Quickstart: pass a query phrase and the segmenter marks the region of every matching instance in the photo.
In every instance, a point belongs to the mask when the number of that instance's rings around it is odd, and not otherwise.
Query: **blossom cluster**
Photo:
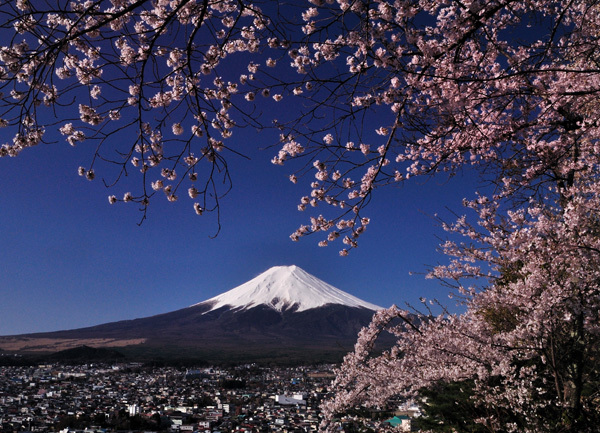
[[[581,169],[583,157],[573,166],[562,156],[570,153],[575,139],[583,135],[590,138],[579,144],[579,150],[591,156],[598,132],[595,105],[595,94],[599,81],[594,61],[584,54],[596,49],[597,11],[582,2],[522,2],[515,6],[469,1],[448,5],[444,2],[339,1],[313,3],[302,15],[305,36],[300,44],[289,48],[290,66],[307,79],[311,90],[291,93],[310,102],[300,121],[292,125],[274,162],[280,165],[290,158],[289,149],[298,145],[320,163],[314,166],[317,182],[311,182],[311,207],[323,203],[342,209],[363,208],[376,188],[418,176],[444,173],[451,176],[464,166],[473,166],[498,186],[497,196],[510,199],[518,193],[535,190],[547,181]],[[526,45],[514,35],[539,25],[538,40]],[[554,31],[549,31],[531,16],[562,17]],[[314,232],[300,227],[293,238]],[[525,167],[508,170],[506,160]],[[551,45],[553,56],[543,57]],[[304,210],[307,206],[303,199],[298,208]],[[346,137],[358,138],[344,143]],[[552,39],[557,30],[561,37]]]
[[[218,208],[218,200],[228,189],[227,159],[217,154],[227,148],[226,140],[232,137],[235,130],[257,120],[254,107],[239,103],[253,91],[269,93],[270,89],[251,85],[262,61],[247,60],[247,72],[236,77],[230,74],[229,58],[257,53],[262,44],[278,50],[286,43],[274,39],[272,23],[256,4],[235,1],[159,0],[112,0],[106,3],[85,1],[42,7],[34,2],[20,1],[13,5],[4,0],[1,5],[9,24],[0,26],[8,45],[0,47],[0,82],[3,112],[2,126],[17,130],[12,143],[0,145],[0,156],[16,156],[22,149],[42,143],[48,125],[60,122],[58,130],[72,146],[85,141],[97,142],[89,171],[102,162],[117,166],[117,171],[105,169],[105,175],[118,179],[133,166],[139,169],[142,183],[138,191],[124,194],[122,200],[110,195],[109,202],[133,202],[141,204],[143,212],[163,179],[169,180],[160,188],[168,201],[176,201],[179,187],[192,188],[200,202],[193,205],[197,214]],[[225,182],[224,191],[211,177],[223,172]],[[165,170],[182,172],[182,177],[164,176]],[[269,59],[264,67],[276,67],[276,59]],[[280,101],[283,95],[275,93],[272,100]],[[28,126],[24,121],[26,116],[33,120]],[[203,180],[205,187],[193,186]],[[241,86],[250,87],[241,94]],[[10,37],[14,31],[20,36]]]
[[[358,405],[381,406],[392,396],[404,395],[418,398],[420,390],[442,382],[460,382],[471,380],[475,384],[472,398],[482,407],[488,408],[489,417],[475,420],[493,431],[546,431],[550,428],[579,426],[578,431],[585,431],[598,409],[594,396],[582,394],[584,386],[595,386],[600,335],[600,244],[596,208],[600,203],[599,186],[582,183],[574,185],[568,201],[561,212],[539,203],[526,210],[511,212],[508,220],[502,221],[494,204],[481,198],[467,205],[477,210],[487,224],[485,229],[473,227],[465,222],[447,226],[448,230],[477,242],[478,248],[453,242],[445,247],[457,260],[450,265],[434,270],[435,277],[472,281],[472,263],[485,263],[495,271],[478,290],[467,288],[460,290],[466,305],[465,313],[418,314],[393,307],[376,313],[370,325],[361,332],[354,351],[346,357],[334,381],[335,397],[325,404],[326,418],[324,426],[334,432],[336,426],[332,421],[335,415]],[[379,355],[372,349],[379,335],[387,329],[395,334],[397,341],[391,349]]]

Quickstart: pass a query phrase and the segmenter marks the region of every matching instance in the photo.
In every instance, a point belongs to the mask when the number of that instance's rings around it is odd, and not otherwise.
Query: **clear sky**
[[[420,296],[447,301],[447,290],[438,283],[424,278],[425,265],[445,260],[436,251],[439,237],[444,235],[431,216],[436,212],[445,213],[445,206],[461,213],[460,199],[473,193],[470,180],[458,176],[450,182],[420,179],[377,191],[365,215],[371,217],[371,224],[348,257],[340,257],[341,241],[323,249],[317,246],[318,238],[312,236],[293,243],[288,237],[299,225],[308,223],[310,213],[296,211],[300,197],[309,193],[309,179],[300,179],[296,186],[287,179],[294,165],[276,166],[269,163],[278,149],[256,150],[274,143],[274,137],[246,130],[235,132],[233,146],[250,157],[250,161],[234,155],[228,155],[234,189],[221,203],[222,231],[213,239],[217,227],[214,215],[197,216],[184,192],[177,203],[169,203],[161,197],[151,203],[147,220],[138,227],[141,215],[136,204],[109,204],[107,198],[111,193],[121,198],[132,180],[127,178],[111,190],[104,187],[101,177],[110,175],[101,166],[96,169],[97,178],[92,183],[77,175],[78,166],[88,167],[96,144],[86,141],[72,149],[56,131],[59,125],[47,129],[51,143],[25,150],[17,158],[0,158],[0,335],[70,329],[173,311],[205,300],[243,283],[272,266],[295,264],[327,282],[366,301],[385,307],[395,304],[417,303]],[[11,140],[13,132],[0,128],[0,144]]]
[[[447,290],[434,281],[425,280],[423,275],[410,276],[409,272],[424,272],[425,266],[445,259],[435,251],[439,236],[445,236],[430,216],[448,205],[460,212],[460,199],[467,194],[468,185],[461,177],[449,183],[417,180],[401,187],[383,189],[375,196],[368,213],[372,221],[358,248],[347,257],[339,257],[340,242],[325,248],[317,247],[317,237],[309,237],[293,243],[288,237],[300,224],[307,223],[309,214],[296,211],[299,198],[308,192],[307,181],[300,180],[296,186],[287,180],[291,167],[271,165],[270,160],[276,151],[272,149],[251,153],[251,161],[236,157],[230,159],[234,189],[222,202],[222,230],[215,239],[216,221],[213,215],[196,216],[187,197],[171,204],[161,198],[151,203],[148,219],[140,226],[137,205],[121,203],[110,205],[107,200],[109,193],[122,196],[127,184],[105,189],[100,176],[92,183],[77,175],[77,167],[89,162],[91,148],[85,143],[74,149],[60,141],[24,151],[19,157],[0,159],[0,204],[2,223],[0,230],[0,335],[69,329],[168,312],[205,300],[245,282],[272,266],[295,264],[338,288],[380,306],[417,302],[419,296],[447,300]],[[250,147],[257,147],[262,137],[243,137]]]

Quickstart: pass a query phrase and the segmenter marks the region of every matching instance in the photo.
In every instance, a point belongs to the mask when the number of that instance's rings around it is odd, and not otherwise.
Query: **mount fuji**
[[[176,311],[149,317],[109,323],[90,327],[63,331],[0,337],[0,349],[25,353],[50,353],[84,345],[92,347],[111,347],[131,358],[141,359],[174,358],[202,359],[211,362],[278,362],[337,361],[354,346],[359,329],[368,324],[375,311],[381,308],[336,288],[296,266],[278,266],[269,269],[246,283],[207,300]]]
[[[346,306],[354,308],[365,308],[371,310],[377,310],[381,307],[361,300],[326,283],[293,264],[292,266],[279,266],[271,268],[253,279],[229,291],[203,302],[194,305],[197,306],[210,305],[210,311],[216,310],[223,307],[228,307],[235,310],[246,310],[261,305],[269,307],[279,312],[290,310],[296,312],[300,312],[333,304]]]

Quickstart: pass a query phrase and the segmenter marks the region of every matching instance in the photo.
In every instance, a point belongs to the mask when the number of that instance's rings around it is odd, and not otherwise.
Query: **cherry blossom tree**
[[[280,135],[272,162],[292,165],[291,182],[307,180],[310,188],[297,207],[314,213],[292,236],[293,241],[310,234],[320,235],[319,245],[342,242],[341,256],[354,249],[369,223],[367,204],[379,188],[421,176],[452,176],[462,170],[477,174],[481,190],[465,200],[468,214],[444,225],[450,239],[441,246],[450,262],[431,270],[430,276],[445,282],[464,305],[464,314],[411,315],[395,307],[377,314],[339,370],[336,396],[325,408],[330,420],[338,412],[358,404],[382,404],[394,394],[417,395],[419,390],[441,382],[473,381],[473,397],[487,415],[475,420],[492,431],[592,431],[598,409],[598,292],[599,124],[598,120],[600,5],[591,0],[371,0],[315,0],[284,3],[222,0],[94,0],[82,1],[0,1],[0,30],[4,46],[0,48],[0,124],[11,132],[12,140],[0,146],[0,156],[16,156],[29,147],[44,144],[55,129],[72,145],[95,143],[89,165],[78,172],[91,181],[104,166],[117,166],[113,189],[124,174],[139,173],[139,190],[110,196],[108,201],[139,203],[143,213],[160,191],[172,202],[186,189],[196,214],[219,210],[219,201],[230,187],[227,158],[242,151],[231,138],[242,129],[271,129]],[[397,336],[397,345],[380,356],[371,354],[375,338],[387,327]],[[298,102],[274,115],[273,104],[289,99]]]
[[[262,128],[253,99],[256,93],[268,95],[270,89],[261,83],[256,75],[260,64],[254,60],[266,49],[277,49],[287,43],[285,38],[279,41],[277,29],[258,6],[248,2],[179,0],[47,1],[0,1],[0,24],[5,46],[0,48],[1,125],[14,133],[12,140],[0,146],[0,156],[16,156],[25,149],[45,143],[57,130],[72,147],[88,141],[94,143],[89,166],[79,168],[79,174],[93,181],[100,166],[104,168],[107,185],[118,184],[122,176],[139,173],[140,181],[138,190],[109,196],[111,205],[119,201],[139,204],[145,219],[147,207],[154,196],[161,190],[168,201],[176,201],[183,188],[193,201],[193,209],[198,214],[219,209],[219,201],[231,186],[226,155],[242,152],[226,144],[237,128]],[[116,173],[107,169],[112,165],[117,167]]]
[[[594,431],[597,427],[598,397],[598,216],[598,120],[594,111],[598,87],[597,38],[598,5],[587,2],[463,2],[379,3],[373,12],[363,2],[363,33],[370,29],[372,38],[356,37],[366,69],[357,82],[372,83],[375,75],[389,70],[389,81],[380,80],[378,91],[353,95],[352,106],[386,105],[397,115],[394,121],[376,129],[386,139],[355,189],[364,198],[383,183],[444,171],[451,175],[467,165],[475,168],[488,183],[481,194],[464,204],[475,212],[443,226],[452,236],[441,248],[451,261],[430,271],[430,277],[445,281],[466,306],[464,314],[412,315],[395,307],[378,313],[338,372],[335,397],[325,408],[330,421],[335,414],[358,404],[383,405],[393,395],[413,396],[436,383],[474,381],[473,399],[485,415],[476,421],[491,431]],[[397,345],[380,356],[371,355],[375,339],[386,327],[397,336]],[[338,183],[327,181],[326,194],[344,189]],[[347,163],[341,151],[331,161]],[[352,34],[346,34],[342,41],[352,43]],[[389,325],[399,319],[405,326]]]
[[[443,172],[452,174],[464,166],[474,166],[498,187],[492,200],[539,195],[549,181],[564,190],[592,151],[578,138],[595,134],[596,47],[596,7],[585,2],[450,2],[318,1],[281,5],[214,0],[21,1],[2,1],[0,8],[3,39],[9,43],[0,50],[2,104],[0,114],[2,125],[13,133],[12,140],[0,146],[0,156],[17,156],[23,149],[43,143],[50,130],[58,130],[71,146],[86,141],[97,143],[88,167],[80,167],[79,174],[92,180],[101,162],[116,164],[122,174],[140,172],[139,190],[108,197],[111,203],[121,201],[141,203],[143,212],[159,190],[172,202],[186,188],[197,213],[218,209],[218,200],[228,189],[227,155],[244,152],[228,141],[239,128],[279,129],[281,148],[272,161],[277,164],[304,157],[306,165],[291,180],[314,175],[309,192],[299,203],[300,210],[326,204],[328,209],[294,232],[293,240],[310,233],[325,233],[321,246],[340,238],[344,243],[343,255],[356,246],[370,219],[361,215],[375,188],[421,175]],[[298,99],[297,109],[280,113],[286,118],[275,118],[268,105],[286,98]]]
[[[383,406],[389,398],[398,394],[413,397],[436,384],[474,381],[473,402],[485,416],[475,420],[490,431],[547,432],[578,431],[596,431],[598,423],[599,347],[598,235],[597,194],[585,189],[584,197],[571,197],[565,209],[548,209],[541,205],[509,213],[506,219],[498,217],[494,204],[473,204],[488,224],[475,227],[463,221],[447,229],[464,233],[474,244],[447,242],[444,247],[446,253],[458,259],[432,270],[431,275],[455,282],[466,303],[466,312],[462,314],[415,315],[394,307],[377,313],[369,328],[362,331],[354,353],[347,356],[337,375],[336,383],[337,395],[325,406],[329,417],[360,404]],[[391,350],[380,355],[372,355],[372,349],[378,336],[386,327],[397,336],[397,342]],[[486,276],[487,285],[480,288],[460,285],[462,277]],[[399,319],[404,325],[391,325]]]

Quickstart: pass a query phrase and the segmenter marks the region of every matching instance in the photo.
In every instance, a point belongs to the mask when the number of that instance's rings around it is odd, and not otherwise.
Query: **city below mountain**
[[[43,355],[84,346],[95,348],[111,348],[131,359],[144,360],[198,359],[208,362],[273,362],[280,363],[311,362],[335,362],[352,349],[360,329],[368,324],[375,310],[382,308],[357,298],[330,285],[295,266],[278,266],[270,269],[244,284],[210,299],[176,311],[139,319],[122,321],[71,330],[0,337],[0,349],[7,353],[34,354]]]

